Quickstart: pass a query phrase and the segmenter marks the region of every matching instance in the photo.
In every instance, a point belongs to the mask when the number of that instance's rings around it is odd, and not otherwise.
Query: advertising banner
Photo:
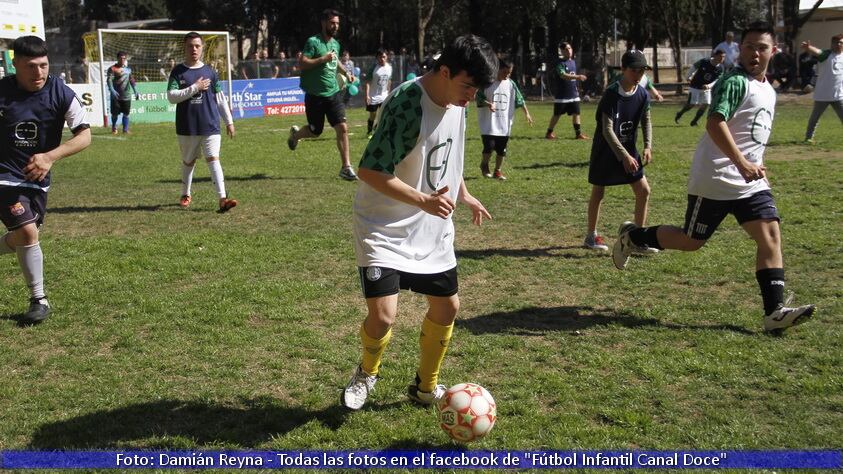
[[[235,80],[232,84],[233,106],[232,113],[235,119],[271,116],[304,114],[304,92],[300,89],[298,76],[291,78],[246,80]]]
[[[304,93],[299,87],[299,78],[284,78],[280,79],[236,80],[232,83],[233,99],[232,115],[235,120],[246,118],[257,118],[269,116],[304,114]],[[166,93],[167,89],[167,82],[138,82],[136,86],[140,99],[132,99],[130,115],[133,123],[149,123],[174,122],[176,105],[168,102]],[[105,95],[107,101],[106,105],[110,115],[111,100],[106,88]],[[227,84],[223,80],[221,84],[223,91],[227,90]],[[101,102],[97,115],[102,116]],[[97,90],[98,85],[85,85]],[[100,122],[92,119],[92,124]]]
[[[102,99],[102,95],[97,84],[67,84],[73,90],[80,101],[87,114],[87,118],[92,127],[99,126],[102,122],[102,112],[103,108]]]
[[[15,39],[21,36],[34,35],[39,37],[45,40],[45,34],[42,4],[42,0],[2,0],[0,3],[0,38]]]

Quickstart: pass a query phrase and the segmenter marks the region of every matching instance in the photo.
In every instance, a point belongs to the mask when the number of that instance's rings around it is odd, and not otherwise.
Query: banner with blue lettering
[[[843,455],[840,450],[770,451],[503,451],[436,450],[425,449],[412,451],[404,450],[366,451],[168,451],[0,451],[0,469],[186,469],[295,468],[318,469],[403,469],[426,468],[450,470],[455,469],[663,469],[843,469]]]
[[[254,118],[270,116],[302,114],[305,112],[304,101],[304,94],[299,85],[299,77],[287,78],[247,80],[233,80],[232,85],[232,114],[235,120],[245,118]],[[227,90],[227,85],[223,83],[223,90]]]

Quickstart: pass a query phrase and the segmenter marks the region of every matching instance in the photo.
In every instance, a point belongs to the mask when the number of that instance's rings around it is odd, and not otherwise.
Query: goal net
[[[126,52],[134,79],[139,83],[148,82],[167,82],[173,64],[180,64],[184,58],[184,35],[189,31],[157,30],[132,30],[100,29],[95,32],[86,33],[83,37],[85,48],[85,55],[89,62],[91,81],[103,84],[103,114],[108,115],[109,99],[105,85],[107,68],[116,63],[118,52]],[[225,91],[230,107],[232,99],[231,88],[231,63],[228,32],[212,31],[197,31],[203,39],[204,49],[202,61],[216,71],[221,81],[226,81],[227,85]]]

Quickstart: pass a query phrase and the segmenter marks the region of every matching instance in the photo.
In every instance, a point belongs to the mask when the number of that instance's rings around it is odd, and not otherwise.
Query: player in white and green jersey
[[[369,71],[367,75],[365,84],[366,110],[369,112],[367,136],[371,139],[377,111],[391,90],[392,67],[387,61],[387,55],[385,49],[378,49],[376,53],[376,62]]]
[[[830,104],[843,124],[843,33],[831,37],[831,49],[821,50],[811,45],[810,41],[802,43],[802,49],[818,58],[816,86],[814,90],[814,105],[805,136],[805,141],[812,142],[820,118]]]
[[[767,66],[776,49],[773,29],[767,23],[750,24],[742,34],[739,65],[717,83],[705,133],[699,143],[693,161],[688,187],[688,202],[684,227],[663,226],[639,227],[629,222],[622,224],[613,251],[613,258],[616,268],[626,268],[629,257],[636,248],[646,245],[656,248],[695,251],[703,246],[726,216],[731,213],[756,244],[756,276],[761,292],[764,309],[764,330],[779,330],[804,322],[814,314],[815,305],[788,307],[789,301],[784,298],[785,283],[778,211],[766,177],[763,156],[772,128],[777,93],[765,78]]]
[[[408,388],[408,398],[427,406],[445,394],[445,386],[437,384],[440,367],[450,340],[459,304],[452,215],[457,201],[469,206],[475,225],[491,217],[481,203],[468,192],[463,177],[464,142],[466,125],[464,108],[480,89],[490,85],[497,72],[497,59],[488,41],[473,35],[466,35],[457,38],[445,48],[432,70],[420,78],[405,82],[389,95],[379,111],[374,134],[363,155],[359,168],[360,185],[354,203],[354,229],[356,257],[368,313],[360,331],[362,359],[341,396],[341,404],[350,409],[361,409],[377,380],[382,356],[392,334],[391,327],[397,314],[399,290],[404,288],[426,295],[430,307],[421,327],[420,360],[415,379]]]
[[[514,81],[510,80],[512,69],[512,61],[500,59],[497,80],[488,87],[477,92],[478,120],[483,145],[481,165],[481,172],[484,177],[502,180],[507,179],[501,170],[502,165],[507,153],[507,146],[515,114],[516,108],[523,108],[527,122],[532,127],[533,121],[523,96]],[[496,151],[496,163],[493,174],[489,167],[492,150]]]

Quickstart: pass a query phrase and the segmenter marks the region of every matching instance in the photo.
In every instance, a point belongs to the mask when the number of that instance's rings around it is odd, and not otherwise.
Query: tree
[[[84,10],[87,17],[93,20],[112,22],[153,19],[156,18],[164,18],[168,17],[169,10],[166,0],[86,0],[84,3]]]

